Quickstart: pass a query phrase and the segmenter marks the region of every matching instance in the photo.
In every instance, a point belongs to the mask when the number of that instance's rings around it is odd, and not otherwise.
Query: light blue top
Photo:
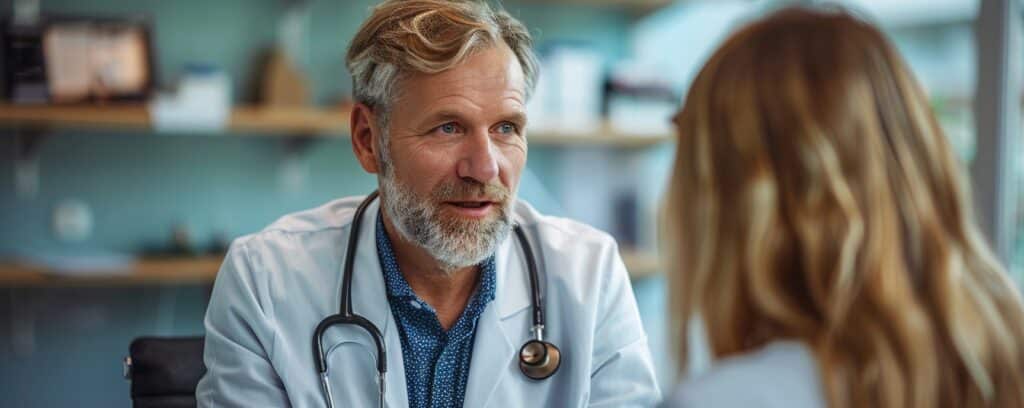
[[[679,385],[670,399],[666,400],[664,407],[681,408],[701,407],[716,408],[746,408],[750,407],[773,408],[815,408],[827,406],[823,393],[815,358],[803,343],[792,341],[779,341],[771,343],[756,351],[742,355],[721,360],[713,365],[709,371],[695,378],[684,381]]]

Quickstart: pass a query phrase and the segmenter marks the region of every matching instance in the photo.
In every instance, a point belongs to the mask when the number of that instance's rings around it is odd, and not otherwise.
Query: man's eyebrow
[[[440,110],[427,115],[423,121],[428,123],[433,122],[452,120],[459,120],[463,119],[463,114],[457,111],[451,110]],[[523,125],[527,122],[527,116],[525,112],[519,111],[508,113],[500,116],[500,121],[504,121],[511,122]]]
[[[434,112],[428,115],[424,118],[424,122],[434,122],[442,120],[457,120],[462,119],[463,115],[457,111],[449,110],[439,110],[441,111]]]
[[[515,123],[523,125],[527,124],[527,115],[523,112],[519,111],[517,112],[511,113],[503,115],[501,120]]]

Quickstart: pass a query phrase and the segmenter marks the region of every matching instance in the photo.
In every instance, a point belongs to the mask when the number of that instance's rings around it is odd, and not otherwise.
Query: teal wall
[[[40,189],[34,198],[17,198],[14,187],[15,140],[11,129],[0,129],[0,256],[134,253],[146,248],[166,246],[174,225],[187,225],[196,244],[206,246],[217,231],[232,237],[256,231],[283,214],[316,205],[339,196],[367,193],[375,180],[362,172],[352,156],[347,139],[317,141],[297,158],[307,177],[300,188],[288,188],[279,180],[289,154],[283,139],[228,136],[66,131],[49,134],[39,146]],[[0,289],[0,392],[7,407],[81,406],[128,406],[128,384],[120,378],[120,360],[134,336],[201,334],[208,286],[166,286],[162,287],[101,288]],[[43,0],[43,11],[108,16],[144,14],[152,16],[160,82],[170,85],[187,62],[211,63],[229,72],[235,82],[236,100],[241,100],[258,51],[274,43],[277,19],[284,9],[282,1],[260,0],[88,0]],[[317,104],[331,103],[347,95],[350,83],[342,62],[345,48],[372,1],[313,1],[306,45],[300,54]],[[523,19],[540,42],[567,39],[588,41],[601,49],[610,61],[627,55],[628,16],[613,8],[506,4],[508,9]],[[559,148],[532,148],[520,194],[548,213],[562,213],[557,193],[566,182]],[[62,243],[50,233],[51,213],[59,202],[73,198],[90,205],[95,223],[92,236],[82,243]],[[10,10],[10,0],[0,0],[0,14]]]

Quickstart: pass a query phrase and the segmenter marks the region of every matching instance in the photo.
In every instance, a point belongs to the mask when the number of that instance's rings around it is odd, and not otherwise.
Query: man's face
[[[389,157],[382,158],[385,163],[380,179],[385,213],[406,240],[419,244],[450,270],[475,264],[486,258],[507,235],[511,226],[511,207],[527,155],[525,132],[525,80],[519,63],[510,49],[502,44],[478,52],[456,67],[437,74],[411,76],[404,79],[390,113],[387,142]]]

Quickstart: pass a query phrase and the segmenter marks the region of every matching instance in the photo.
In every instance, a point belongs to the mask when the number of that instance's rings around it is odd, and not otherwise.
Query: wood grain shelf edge
[[[78,273],[73,276],[50,271],[43,267],[18,263],[0,263],[0,287],[13,288],[58,287],[72,287],[89,286],[100,287],[146,285],[209,284],[213,282],[223,260],[222,256],[204,256],[191,258],[144,258],[125,268],[106,271],[92,271],[87,274]],[[622,251],[623,260],[632,279],[636,279],[650,276],[660,273],[659,259],[654,255],[635,251]]]

